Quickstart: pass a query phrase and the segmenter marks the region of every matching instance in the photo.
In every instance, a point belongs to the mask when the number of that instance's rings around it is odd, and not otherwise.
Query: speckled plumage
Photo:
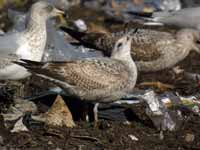
[[[56,9],[48,3],[43,1],[40,1],[32,5],[30,12],[29,13],[29,19],[25,30],[24,31],[11,33],[0,37],[0,55],[1,53],[0,60],[0,80],[4,80],[11,79],[15,80],[24,78],[31,74],[24,69],[24,68],[18,65],[12,63],[12,61],[17,60],[21,59],[20,58],[33,60],[36,61],[40,61],[42,58],[44,50],[46,43],[47,34],[46,31],[46,22],[48,18],[60,15],[61,11],[60,11]]]
[[[189,54],[190,50],[194,49],[198,52],[200,52],[197,42],[200,40],[200,33],[198,30],[190,29],[183,29],[179,31],[175,34],[147,29],[138,29],[137,32],[132,35],[132,43],[131,54],[134,59],[139,71],[148,72],[161,70],[167,68],[169,68],[173,66],[177,63],[182,60]],[[79,32],[77,37],[76,34],[77,32],[69,29],[63,28],[69,34],[74,37],[86,46],[87,46],[101,50],[107,55],[111,54],[108,50],[112,49],[116,40],[120,38],[125,32],[121,32],[108,34],[102,33],[90,33],[80,34]]]
[[[69,94],[77,96],[83,100],[101,102],[111,102],[118,99],[122,97],[128,93],[131,92],[135,85],[137,77],[137,69],[130,55],[130,51],[131,39],[129,36],[124,36],[118,40],[112,53],[111,58],[90,58],[81,60],[77,60],[64,62],[55,62],[43,63],[35,62],[24,60],[23,59],[24,63],[16,62],[16,63],[21,65],[28,69],[31,72],[37,75],[50,80],[58,85],[62,88]]]

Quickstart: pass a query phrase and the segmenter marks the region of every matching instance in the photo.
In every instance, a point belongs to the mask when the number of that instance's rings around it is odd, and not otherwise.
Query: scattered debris
[[[147,103],[146,113],[151,119],[156,127],[161,130],[165,130],[174,131],[176,128],[176,124],[175,120],[172,119],[167,109],[164,105],[158,98],[154,92],[155,91],[148,91],[148,92],[143,95],[145,96],[142,96],[143,100]]]
[[[97,142],[100,143],[100,140],[98,138],[87,136],[82,136],[74,135],[70,135],[71,137],[76,138],[83,139],[84,140],[88,140],[93,142]]]
[[[12,133],[17,132],[25,131],[29,131],[25,125],[23,123],[23,117],[22,117],[15,123],[14,127],[11,131]]]
[[[140,140],[135,136],[130,134],[131,135],[127,135],[132,139],[130,140],[136,141]]]
[[[75,127],[75,123],[74,123],[72,115],[68,107],[65,103],[61,96],[59,95],[58,95],[55,100],[55,101],[52,106],[49,110],[49,111],[39,116],[33,116],[33,120],[34,119],[41,121],[44,121],[46,124],[54,126],[60,126],[71,127],[69,128]]]
[[[87,31],[87,26],[85,22],[81,19],[76,20],[74,21],[74,25],[77,29],[78,31],[83,32]]]
[[[195,139],[195,135],[193,134],[188,133],[187,135],[186,133],[185,140],[187,142],[193,142]]]
[[[21,99],[15,99],[14,102],[14,106],[10,106],[10,107],[7,111],[7,112],[2,113],[2,115],[4,118],[5,122],[7,121],[11,121],[16,120],[21,117],[24,116],[27,112],[32,113],[33,113],[33,114],[37,112],[37,108],[36,104],[30,101]]]
[[[63,133],[60,132],[60,130],[56,129],[51,128],[53,129],[50,128],[46,130],[44,134],[44,135],[49,136],[54,136],[58,138],[63,139],[65,138],[63,134]]]
[[[58,95],[55,101],[49,111],[45,114],[46,118],[46,123],[50,125],[60,126],[73,127],[75,126],[75,123],[74,123],[72,115],[68,107],[65,103],[61,96],[59,95]]]
[[[192,111],[198,114],[200,113],[200,111],[199,106],[196,105],[192,107]]]
[[[141,87],[145,86],[146,88],[147,86],[154,87],[158,88],[160,91],[167,91],[168,89],[172,89],[176,88],[172,85],[166,84],[159,82],[142,82],[144,83],[140,83],[139,86]]]

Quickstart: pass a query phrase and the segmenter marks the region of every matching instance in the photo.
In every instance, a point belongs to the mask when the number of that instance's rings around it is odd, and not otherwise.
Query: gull
[[[144,17],[145,20],[147,20],[147,22],[143,24],[148,25],[168,25],[175,26],[181,28],[187,28],[200,29],[200,7],[194,7],[192,8],[186,8],[176,11],[169,12],[167,11],[159,12],[155,12],[152,14],[152,18],[146,18]]]
[[[59,29],[54,27],[57,25],[55,20],[51,19],[52,20],[47,20],[46,26],[47,28],[47,37],[46,46],[43,54],[42,61],[63,61],[75,59],[85,57],[83,58],[90,57],[99,57],[103,54],[99,51],[92,51],[89,49],[84,48],[83,46],[79,46],[79,47],[71,45],[71,44],[66,42],[66,40],[65,33]],[[28,14],[9,9],[8,12],[8,16],[10,20],[11,20],[13,24],[12,29],[7,32],[12,32],[21,31],[25,29],[25,21],[26,23]],[[77,28],[84,30],[86,30],[86,26],[82,20],[78,20],[74,22],[74,23]]]
[[[131,37],[128,33],[118,40],[115,45],[110,58],[106,57],[98,58],[88,58],[77,60],[62,62],[38,62],[27,60],[21,60],[24,62],[15,62],[15,63],[24,67],[29,71],[37,76],[42,77],[54,83],[63,89],[67,93],[89,102],[96,102],[94,109],[94,117],[96,123],[98,119],[97,114],[97,108],[99,103],[109,103],[118,100],[132,91],[136,83],[137,77],[137,69],[135,63],[131,57],[130,52],[131,41],[132,41]]]
[[[41,61],[46,43],[47,36],[46,27],[46,22],[49,18],[61,15],[63,12],[55,8],[51,5],[48,3],[43,1],[39,1],[39,2],[34,3],[31,8],[29,13],[29,17],[27,22],[26,29],[20,32],[15,32],[1,36],[0,37],[0,80],[17,80],[25,78],[29,76],[31,74],[27,72],[27,70],[20,66],[16,64],[13,64],[12,61],[22,59],[28,59],[36,61]]]
[[[139,72],[153,72],[173,67],[175,65],[186,57],[187,57],[190,51],[194,50],[200,54],[199,44],[198,43],[200,39],[200,31],[193,29],[182,29],[178,31],[174,34],[166,32],[159,31],[147,29],[137,29],[136,33],[131,35],[132,39],[131,52],[132,57],[133,57]],[[79,32],[65,27],[60,28],[76,39],[82,44],[87,47],[94,48],[98,50],[103,51],[105,55],[110,55],[111,51],[110,50],[114,47],[114,43],[122,36],[131,30],[136,30],[134,29],[128,29],[124,31],[112,33],[96,33],[92,32],[88,33]]]

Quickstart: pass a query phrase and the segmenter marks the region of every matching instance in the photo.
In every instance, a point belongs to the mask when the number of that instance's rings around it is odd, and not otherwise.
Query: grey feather
[[[162,23],[166,25],[173,25],[181,28],[186,27],[184,28],[189,28],[200,29],[200,7],[195,7],[193,8],[188,8],[182,9],[178,11],[170,12],[157,12],[153,13],[152,17],[154,18],[150,19],[154,22],[157,22]],[[148,22],[144,24],[149,24]]]

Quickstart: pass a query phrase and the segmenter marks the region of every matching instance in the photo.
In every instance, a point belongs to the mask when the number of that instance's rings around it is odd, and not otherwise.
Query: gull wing
[[[46,76],[46,77],[68,83],[68,84],[79,88],[83,90],[91,90],[108,88],[109,89],[113,89],[117,90],[118,89],[123,88],[123,86],[126,86],[129,79],[129,73],[124,65],[120,62],[116,60],[113,60],[105,58],[103,59],[90,59],[73,61],[63,62],[52,62],[46,63],[34,62],[26,60],[21,60],[26,62],[24,63],[18,62],[14,62],[16,63],[23,66],[33,73]]]
[[[134,34],[132,36],[132,45],[131,54],[134,60],[137,61],[150,61],[158,59],[162,54],[162,48],[169,45],[175,41],[175,38],[173,34],[165,32],[153,30],[145,29],[138,29],[138,31]]]

